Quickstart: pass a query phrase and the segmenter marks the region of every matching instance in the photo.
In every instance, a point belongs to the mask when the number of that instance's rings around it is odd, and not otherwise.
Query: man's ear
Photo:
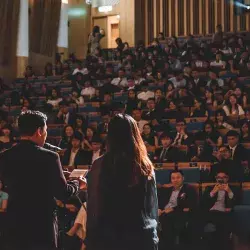
[[[43,134],[43,128],[38,128],[36,132],[34,133],[38,136],[42,136]]]

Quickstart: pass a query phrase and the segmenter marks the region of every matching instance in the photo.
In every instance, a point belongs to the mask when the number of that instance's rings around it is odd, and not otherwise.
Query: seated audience
[[[132,116],[135,120],[137,123],[138,127],[140,131],[141,134],[143,131],[143,129],[144,125],[148,123],[148,121],[142,119],[142,113],[141,109],[137,108],[138,109],[134,109],[132,112]]]
[[[56,121],[54,121],[58,124],[60,124],[73,125],[75,120],[75,114],[69,110],[69,104],[67,102],[63,101],[59,103],[59,107],[60,107],[59,111],[56,117]]]
[[[62,137],[62,138],[59,144],[59,147],[63,149],[67,149],[67,148],[71,147],[71,143],[74,133],[74,128],[70,125],[66,125],[63,130]]]
[[[152,132],[152,128],[150,124],[145,124],[143,127],[142,138],[147,148],[149,146],[156,147],[157,149],[158,145],[158,139],[154,132],[153,130]]]
[[[159,221],[161,226],[160,239],[160,249],[172,249],[174,244],[176,235],[182,235],[187,229],[187,225],[191,217],[191,213],[196,209],[197,205],[197,195],[195,190],[189,185],[184,183],[184,174],[180,171],[174,170],[170,175],[171,187],[165,188],[161,188],[158,193],[159,199],[158,197],[159,209],[158,211],[159,215]]]

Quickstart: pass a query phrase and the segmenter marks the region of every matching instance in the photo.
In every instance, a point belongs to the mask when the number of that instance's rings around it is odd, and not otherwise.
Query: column
[[[25,69],[28,64],[29,50],[29,0],[20,0],[20,6],[19,25],[18,30],[17,45],[17,49],[16,53],[17,57],[17,71],[16,73],[17,77],[23,77],[23,73]]]
[[[68,58],[68,8],[69,10],[68,4],[68,0],[62,0],[60,17],[59,30],[58,34],[57,49],[59,53],[64,53],[63,58],[66,59]]]

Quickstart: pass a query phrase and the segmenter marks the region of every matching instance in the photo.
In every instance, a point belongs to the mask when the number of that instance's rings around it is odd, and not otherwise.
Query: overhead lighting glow
[[[98,11],[101,12],[106,12],[104,13],[112,11],[113,7],[111,6],[100,6],[102,7],[98,7]]]
[[[62,0],[63,5],[64,4],[68,4],[68,0]]]
[[[120,15],[115,16],[118,18],[116,19],[120,19]]]

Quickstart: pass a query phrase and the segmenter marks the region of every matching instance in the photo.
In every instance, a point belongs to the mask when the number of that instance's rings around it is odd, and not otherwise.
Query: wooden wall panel
[[[245,31],[250,29],[250,14],[246,15],[244,14],[239,15],[234,4],[234,0],[145,0],[145,27],[145,40],[149,42],[153,37],[158,35],[159,32],[163,32],[166,37],[175,36],[187,36],[188,34],[201,35],[212,35],[216,30],[217,25],[221,24],[225,32]]]

